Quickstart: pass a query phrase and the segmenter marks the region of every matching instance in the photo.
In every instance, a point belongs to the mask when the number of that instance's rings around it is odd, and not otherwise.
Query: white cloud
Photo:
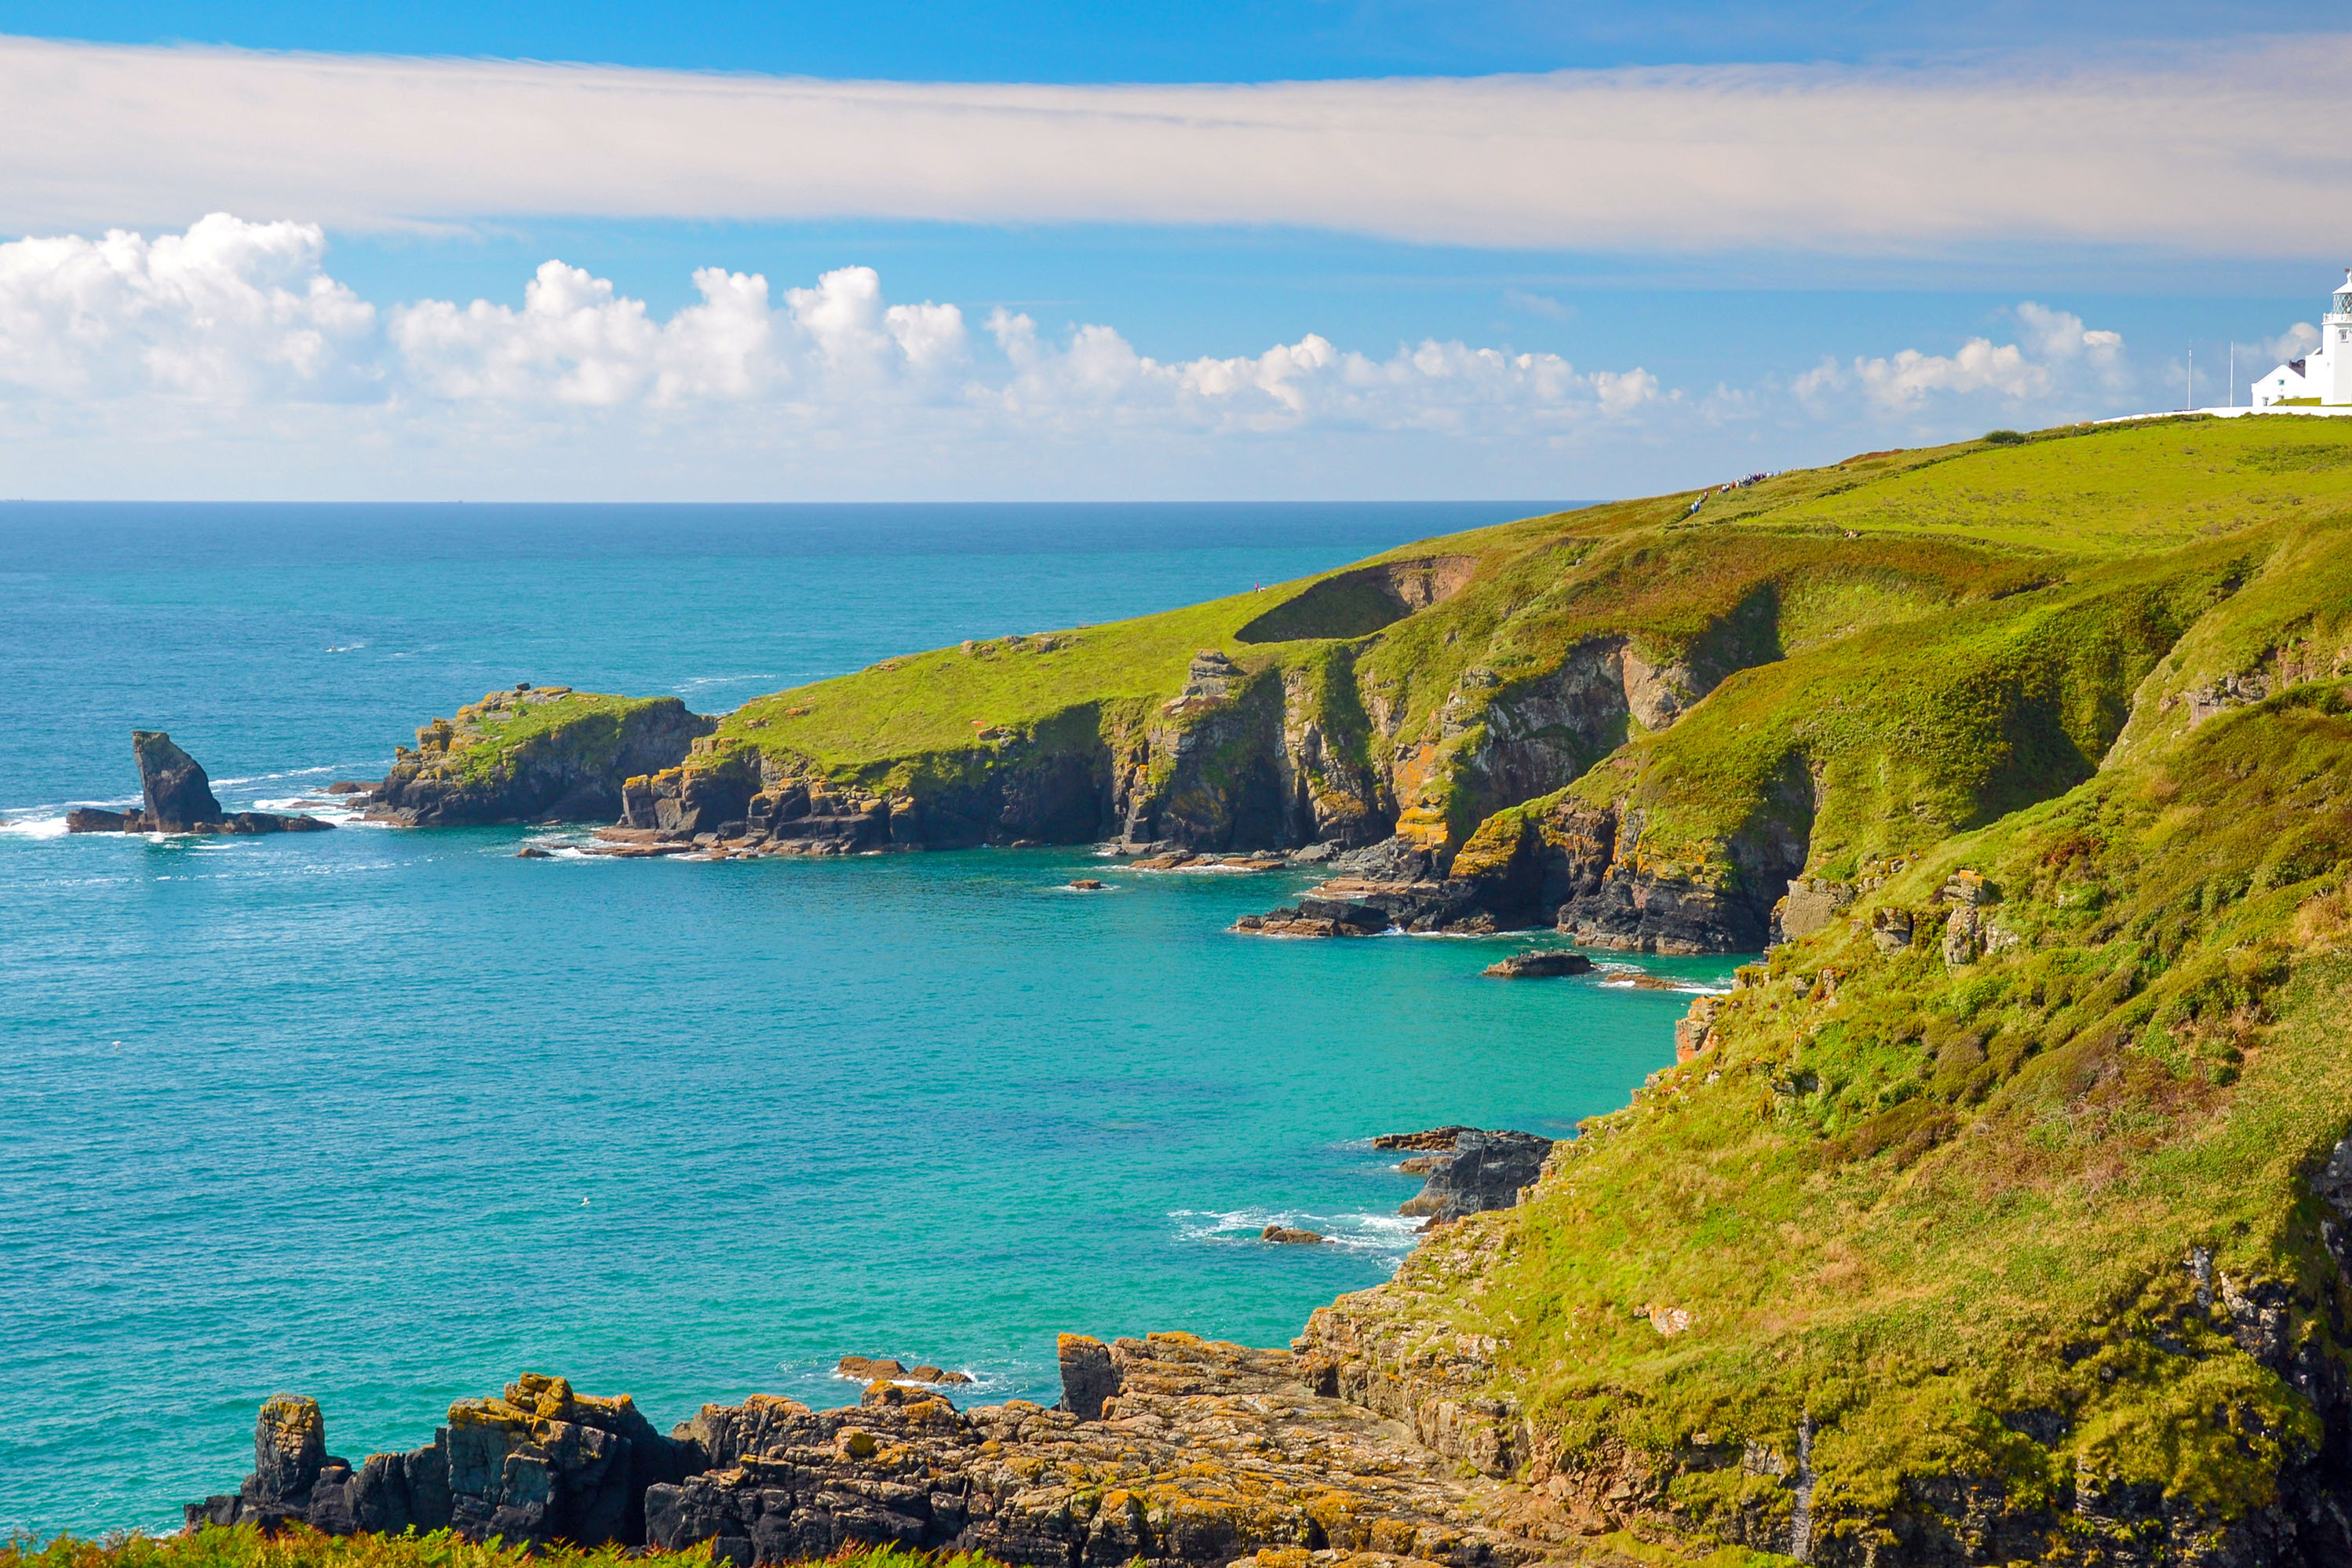
[[[1577,312],[1574,307],[1549,296],[1515,289],[1506,289],[1502,297],[1503,303],[1509,309],[1560,323],[1566,323],[1574,320]]]
[[[10,111],[0,150],[0,224],[28,226],[179,222],[207,207],[306,214],[337,226],[404,226],[544,215],[765,220],[856,216],[974,222],[1119,222],[1297,225],[1447,244],[1660,250],[1768,247],[1887,258],[1990,242],[2127,244],[2171,252],[2242,253],[2247,213],[2294,214],[2298,240],[2331,253],[2352,241],[2352,212],[2337,197],[2352,174],[2352,37],[2330,36],[2147,51],[2064,65],[2028,55],[1900,65],[1725,66],[1442,79],[1100,87],[849,82],[507,62],[290,55],[0,40],[0,97]]]
[[[214,215],[178,235],[45,238],[0,247],[0,447],[17,477],[47,475],[48,494],[118,493],[119,475],[136,471],[170,493],[409,493],[427,480],[468,494],[889,495],[1459,492],[1577,495],[1664,489],[1748,468],[1787,467],[1809,443],[1837,451],[1973,433],[1990,412],[2018,424],[2131,411],[2138,376],[2120,335],[2028,300],[2013,308],[2013,342],[1977,336],[1953,351],[1826,359],[1797,377],[1687,393],[1643,366],[1582,369],[1559,355],[1431,338],[1370,353],[1309,331],[1253,354],[1158,358],[1101,321],[1047,331],[1028,315],[995,309],[976,334],[954,302],[893,303],[873,268],[845,266],[776,295],[766,278],[712,267],[694,273],[697,300],[664,317],[587,270],[550,259],[524,285],[521,304],[426,300],[377,309],[328,275],[319,229]]]
[[[2305,356],[2318,347],[2322,340],[2316,325],[2307,322],[2297,322],[2275,337],[2236,346],[2248,352],[2241,361],[2258,375],[2273,364],[2288,363]]]
[[[1891,356],[1855,359],[1853,376],[1874,401],[1888,410],[1909,410],[1937,394],[1990,394],[2012,403],[2026,404],[2095,389],[2111,393],[2127,390],[2131,380],[2123,362],[2123,338],[2113,331],[2087,329],[2080,317],[2024,300],[2012,312],[2022,331],[2022,342],[1998,345],[1986,336],[1970,339],[1951,355],[1931,355],[1908,348]],[[1794,389],[1801,398],[1815,401],[1844,382],[1835,366],[1826,364],[1799,378]]]
[[[374,373],[352,353],[373,332],[373,308],[321,272],[324,236],[315,224],[249,224],[215,214],[179,234],[148,239],[118,229],[95,241],[77,237],[30,238],[0,246],[0,393],[81,398],[151,392],[226,405],[268,396],[324,398],[356,395]]]

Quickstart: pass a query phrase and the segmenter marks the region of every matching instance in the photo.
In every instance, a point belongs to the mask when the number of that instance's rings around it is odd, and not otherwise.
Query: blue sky
[[[2223,367],[2294,351],[2352,245],[2325,199],[2340,189],[2352,116],[2328,84],[2348,42],[2319,5],[1426,5],[1327,3],[1242,5],[0,5],[0,72],[21,112],[0,143],[0,492],[23,494],[824,497],[1594,495],[1664,489],[1881,446],[2179,404],[2193,353],[2200,402],[2223,400]],[[698,268],[743,279],[714,301]]]

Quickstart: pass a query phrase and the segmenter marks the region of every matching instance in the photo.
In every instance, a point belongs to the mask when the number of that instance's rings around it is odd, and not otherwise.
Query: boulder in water
[[[1594,967],[1591,960],[1581,953],[1563,949],[1544,949],[1517,953],[1486,967],[1482,972],[1486,976],[1514,979],[1565,976],[1591,973]]]
[[[1268,1224],[1261,1233],[1261,1239],[1279,1245],[1319,1245],[1327,1239],[1322,1234],[1301,1228],[1286,1227],[1278,1224]]]

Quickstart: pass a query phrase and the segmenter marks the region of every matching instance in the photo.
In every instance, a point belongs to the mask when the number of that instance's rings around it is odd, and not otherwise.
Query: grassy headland
[[[1407,838],[1461,882],[1619,944],[1778,944],[1685,1028],[1693,1054],[1561,1152],[1528,1204],[1442,1233],[1384,1289],[1341,1302],[1317,1332],[1379,1367],[1365,1388],[1437,1390],[1449,1422],[1510,1424],[1507,1466],[1594,1529],[1654,1529],[1842,1563],[1987,1561],[2326,1562],[2352,1549],[2352,428],[2335,421],[2185,418],[1869,456],[1725,492],[1616,503],[1412,544],[1337,573],[1160,616],[920,653],[747,704],[688,761],[888,797],[893,825],[937,802],[989,837]]]

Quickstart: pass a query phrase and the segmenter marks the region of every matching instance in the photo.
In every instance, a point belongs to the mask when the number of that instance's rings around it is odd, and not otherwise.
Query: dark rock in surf
[[[1481,973],[1486,976],[1509,979],[1558,977],[1592,973],[1594,966],[1591,960],[1580,953],[1567,950],[1549,949],[1514,954],[1485,968]]]
[[[325,830],[333,825],[305,815],[289,816],[251,811],[226,812],[214,794],[204,768],[163,732],[133,730],[133,748],[142,780],[142,807],[137,812],[121,813],[89,806],[69,811],[67,823],[68,833],[127,832],[146,833],[246,834]]]
[[[1286,1227],[1277,1224],[1268,1224],[1261,1233],[1261,1239],[1270,1243],[1287,1246],[1318,1245],[1324,1243],[1327,1238],[1323,1234],[1302,1228]]]
[[[132,731],[134,753],[141,776],[144,808],[156,831],[184,832],[196,824],[221,821],[226,815],[202,766],[162,731]]]

